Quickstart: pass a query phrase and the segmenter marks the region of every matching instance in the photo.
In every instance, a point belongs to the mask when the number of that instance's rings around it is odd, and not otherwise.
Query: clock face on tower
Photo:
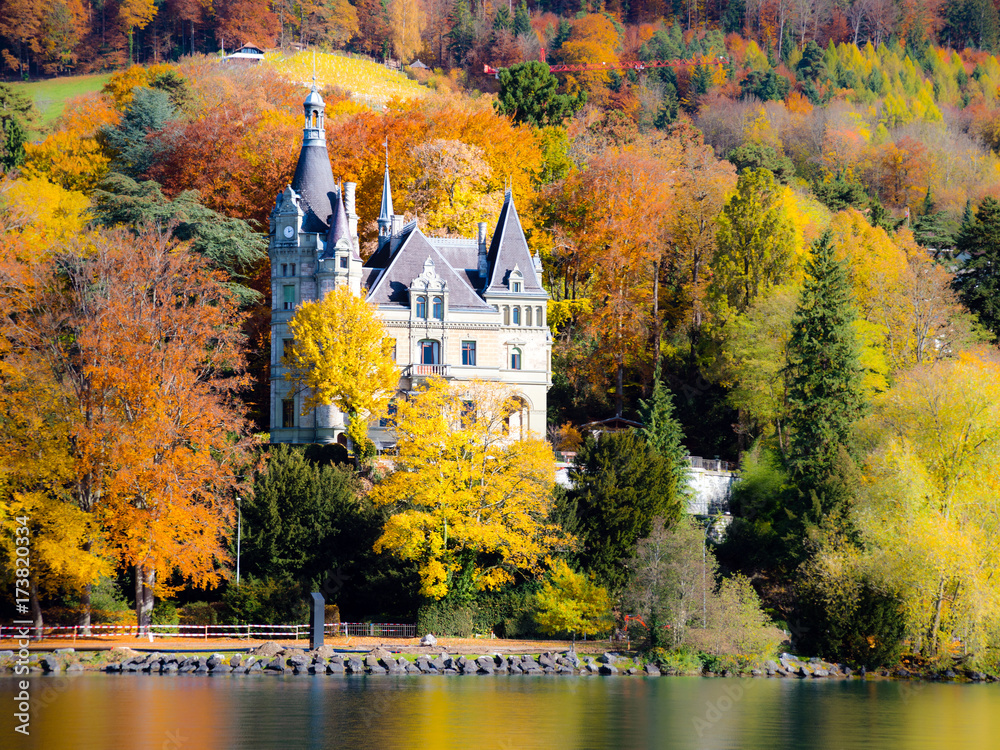
[[[289,225],[284,228],[284,236],[289,239],[291,239],[295,232],[294,228]]]

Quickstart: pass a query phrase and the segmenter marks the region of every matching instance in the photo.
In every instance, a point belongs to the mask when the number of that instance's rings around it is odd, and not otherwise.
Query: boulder
[[[362,674],[364,671],[364,665],[361,659],[357,657],[353,657],[348,660],[346,667],[348,673],[355,674]]]
[[[371,664],[367,667],[369,674],[374,675],[383,675],[387,673],[386,669],[377,663]]]
[[[213,654],[207,661],[207,666],[211,669],[216,667],[223,663],[223,658],[221,654]]]
[[[178,672],[178,664],[175,662],[168,662],[163,665],[161,669],[161,673],[166,674],[172,674]]]
[[[45,673],[56,672],[61,671],[63,667],[61,660],[53,655],[46,655],[41,658],[40,662],[42,669]]]
[[[74,654],[76,649],[69,647],[64,648],[60,648],[54,649],[53,653],[58,655],[63,654]]]
[[[241,654],[235,654],[230,658],[229,665],[232,667],[240,667],[242,663],[243,658]]]
[[[66,672],[80,672],[84,671],[83,665],[78,662],[74,662],[69,664],[66,668]]]
[[[288,657],[287,661],[290,666],[296,669],[304,669],[309,664],[311,660],[303,651],[299,653],[295,653]]]
[[[254,649],[251,653],[260,657],[272,658],[285,649],[274,641],[269,641]]]
[[[659,668],[655,664],[651,663],[647,663],[644,668],[646,674],[650,676],[660,676],[661,672]]]
[[[437,645],[437,641],[436,637],[432,634],[428,633],[421,639],[420,644],[421,646],[430,647]]]
[[[606,652],[596,659],[597,661],[603,664],[614,664],[620,659],[620,655],[614,653]]]
[[[602,663],[599,669],[599,674],[604,675],[616,675],[620,672],[615,665],[607,663]]]
[[[444,656],[440,656],[429,663],[433,666],[435,670],[439,671],[443,671],[446,667]]]
[[[332,660],[326,665],[326,670],[328,674],[343,674],[345,671],[345,666],[342,661],[338,662]]]
[[[325,660],[330,658],[336,654],[336,648],[330,645],[325,645],[311,652],[315,658],[319,658]]]
[[[640,671],[635,667],[634,666],[627,669],[626,672],[627,675],[637,675]]]

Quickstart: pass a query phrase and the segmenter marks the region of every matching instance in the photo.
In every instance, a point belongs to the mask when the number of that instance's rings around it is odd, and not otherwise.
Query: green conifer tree
[[[787,461],[799,493],[798,507],[790,508],[803,526],[819,522],[823,516],[842,509],[848,490],[847,482],[853,475],[855,446],[854,427],[864,410],[858,344],[852,327],[856,317],[849,280],[843,264],[835,259],[828,231],[814,243],[812,258],[807,267],[807,279],[794,317],[786,367],[790,436]]]
[[[651,397],[648,401],[640,399],[638,409],[644,425],[641,431],[649,445],[668,462],[668,470],[673,486],[673,492],[680,497],[687,497],[691,494],[688,482],[689,467],[688,452],[684,444],[683,428],[675,416],[672,395],[662,380],[661,363],[657,362],[654,373],[654,382]]]
[[[516,36],[530,36],[532,32],[530,21],[530,17],[525,0],[522,0],[515,13],[513,25],[513,31]]]
[[[976,211],[975,218],[963,224],[956,243],[956,248],[960,264],[952,284],[965,305],[978,316],[979,322],[996,336],[1000,336],[1000,203],[995,198],[986,197]]]

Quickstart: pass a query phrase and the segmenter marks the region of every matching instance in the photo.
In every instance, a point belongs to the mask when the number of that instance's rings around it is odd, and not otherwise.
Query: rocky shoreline
[[[30,667],[31,671],[52,674],[63,672],[103,671],[109,673],[166,674],[266,674],[370,676],[415,674],[430,675],[537,675],[670,676],[678,673],[668,669],[662,671],[654,663],[641,663],[614,653],[581,657],[572,651],[516,655],[491,654],[479,655],[452,655],[444,651],[435,656],[418,654],[412,660],[379,647],[366,654],[343,654],[330,647],[309,651],[268,642],[245,655],[238,653],[227,656],[221,653],[206,655],[162,652],[138,653],[124,648],[110,652],[111,660],[102,664],[83,664],[73,649],[59,649],[39,657]],[[974,682],[996,682],[997,677],[973,671],[921,673],[902,669],[867,672],[815,658],[803,659],[783,653],[777,661],[768,661],[762,668],[740,673],[705,674],[705,676],[802,679],[895,679]],[[7,653],[2,653],[0,662],[7,661]],[[7,672],[13,669],[12,664],[4,664]]]

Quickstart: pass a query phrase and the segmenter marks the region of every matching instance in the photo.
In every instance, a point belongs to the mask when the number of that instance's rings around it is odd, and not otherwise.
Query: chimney
[[[478,274],[480,278],[485,278],[488,272],[487,263],[486,231],[487,227],[486,222],[478,222]]]
[[[356,192],[356,183],[352,182],[347,182],[344,187],[345,207],[348,220],[348,224],[352,242],[358,235],[357,229],[358,221],[358,216],[356,212],[355,194]]]

